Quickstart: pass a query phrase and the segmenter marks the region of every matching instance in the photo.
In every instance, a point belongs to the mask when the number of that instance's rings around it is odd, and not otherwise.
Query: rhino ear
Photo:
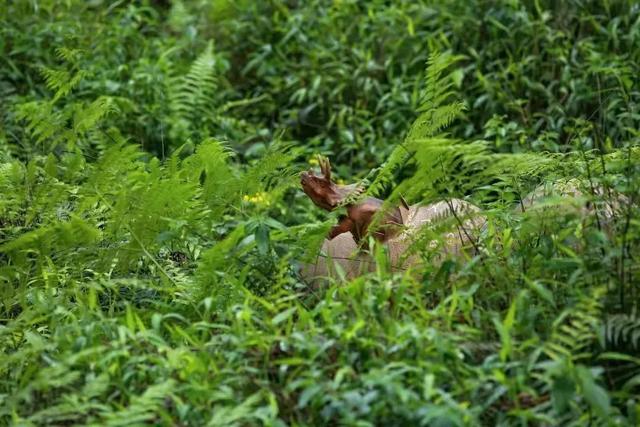
[[[327,181],[331,182],[331,167],[329,159],[325,157],[320,157],[319,164],[320,162],[321,172],[323,173],[324,177]]]

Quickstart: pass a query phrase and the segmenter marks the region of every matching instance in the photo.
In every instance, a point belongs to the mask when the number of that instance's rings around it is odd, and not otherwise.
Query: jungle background
[[[640,421],[640,293],[639,148],[640,4],[630,0],[488,0],[480,1],[230,0],[194,1],[9,0],[0,9],[0,425],[437,425],[638,425]],[[382,261],[375,272],[350,281],[337,278],[322,286],[309,286],[299,267],[312,261],[335,216],[319,210],[300,190],[298,172],[317,166],[317,154],[329,157],[339,182],[364,182],[368,193],[394,202],[401,195],[411,203],[426,204],[455,196],[478,205],[487,219],[473,255],[437,260],[427,244],[414,249],[424,260],[419,276],[394,273]],[[572,197],[561,191],[540,199],[538,209],[517,210],[526,194],[560,183],[579,189]],[[427,242],[438,236],[426,229]]]

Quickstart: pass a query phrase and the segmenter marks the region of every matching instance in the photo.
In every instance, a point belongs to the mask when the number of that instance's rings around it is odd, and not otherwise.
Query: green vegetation
[[[0,3],[0,280],[0,425],[421,425],[436,426],[517,425],[640,425],[640,111],[640,6],[632,0],[359,1],[353,0],[184,1],[19,0]],[[318,210],[299,189],[297,173],[313,164],[315,153],[329,156],[339,179],[366,183],[369,195],[424,204],[455,197],[479,205],[488,223],[474,239],[474,254],[435,262],[429,247],[433,231],[412,249],[425,260],[421,278],[389,272],[382,263],[376,272],[348,282],[337,280],[322,288],[307,286],[299,267],[313,258],[335,217]],[[544,184],[556,193],[520,211],[523,198]],[[564,184],[580,190],[575,197],[560,189]]]

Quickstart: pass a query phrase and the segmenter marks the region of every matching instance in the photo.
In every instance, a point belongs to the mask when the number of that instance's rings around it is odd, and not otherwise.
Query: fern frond
[[[277,187],[281,185],[288,185],[291,183],[289,179],[295,174],[290,166],[296,154],[291,145],[277,142],[269,146],[266,153],[245,172],[243,180],[243,190],[247,193],[254,193],[260,191],[272,191]]]
[[[50,141],[53,148],[63,137],[67,131],[65,126],[66,122],[66,118],[62,112],[54,112],[52,102],[34,101],[25,103],[19,105],[16,112],[16,117],[20,120],[25,120],[27,123],[25,129],[35,140],[37,144],[42,144],[46,141]]]
[[[454,103],[428,110],[422,113],[411,126],[407,139],[412,140],[430,137],[435,135],[451,124],[453,120],[461,114],[466,108],[465,104],[461,102],[454,102]]]
[[[452,80],[449,74],[443,76],[443,72],[458,61],[461,57],[445,54],[434,53],[430,56],[427,66],[425,81],[425,88],[418,109],[419,115],[410,128],[404,142],[395,148],[387,161],[375,171],[375,177],[369,186],[368,193],[375,195],[381,192],[383,188],[390,183],[396,171],[410,160],[420,148],[419,141],[435,136],[451,123],[466,108],[463,102],[458,101],[448,102],[453,95],[450,89]]]
[[[203,122],[212,118],[215,112],[216,101],[215,96],[218,86],[218,79],[216,71],[217,58],[213,48],[213,44],[209,43],[205,51],[198,56],[191,66],[187,74],[170,80],[168,90],[168,96],[170,109],[174,117],[172,121],[176,121],[178,125],[186,126],[187,130],[190,132]]]
[[[640,317],[624,314],[610,315],[603,326],[603,334],[605,338],[605,345],[612,348],[628,346],[637,351],[640,350]]]
[[[76,65],[80,59],[80,55],[82,51],[78,49],[73,49],[65,47],[59,47],[55,49],[56,56],[62,60],[70,64]]]
[[[119,112],[113,98],[106,96],[102,96],[87,105],[80,105],[74,116],[74,131],[78,133],[87,132],[93,128],[105,117],[110,114]]]
[[[544,345],[544,352],[553,360],[563,359],[575,361],[591,357],[588,348],[595,342],[601,323],[602,304],[601,299],[606,293],[606,289],[601,287],[593,289],[589,294],[581,296],[576,305],[566,310],[553,324],[553,331],[550,337]]]
[[[418,167],[415,175],[399,184],[394,191],[394,197],[402,194],[409,199],[414,199],[427,201],[438,200],[444,197],[450,197],[464,198],[465,193],[476,185],[475,181],[470,180],[478,166],[486,161],[488,154],[486,145],[480,142],[469,144],[446,138],[431,138],[416,141],[415,161]]]
[[[202,199],[212,211],[212,218],[219,218],[229,206],[239,201],[242,196],[238,194],[239,178],[230,166],[231,150],[225,145],[219,141],[209,138],[199,145],[195,154],[184,160],[180,168],[180,173],[191,182],[202,181]]]
[[[418,109],[419,112],[432,110],[442,105],[453,93],[450,89],[452,86],[452,81],[448,76],[443,79],[442,74],[445,70],[463,58],[462,56],[455,56],[448,53],[432,52],[427,62],[426,79],[426,87],[422,99],[420,107]]]
[[[73,74],[65,70],[57,70],[45,67],[42,67],[40,71],[48,88],[55,93],[52,102],[54,103],[61,98],[65,96],[79,84],[82,79],[89,75],[88,71],[80,70]]]

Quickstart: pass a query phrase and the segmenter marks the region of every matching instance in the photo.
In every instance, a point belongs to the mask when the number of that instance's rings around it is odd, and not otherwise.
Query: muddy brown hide
[[[435,229],[445,220],[458,222],[437,239],[427,242],[427,246],[438,252],[437,258],[441,260],[451,256],[459,256],[473,247],[471,240],[486,220],[476,212],[480,210],[470,203],[456,199],[448,201],[442,201],[426,206],[414,205],[407,209],[402,208],[404,231],[385,243],[391,269],[397,272],[410,271],[417,272],[420,266],[421,260],[416,254],[408,256],[407,249],[415,242],[422,227],[431,227]],[[325,240],[314,264],[304,265],[301,272],[303,277],[311,283],[316,284],[327,278],[336,279],[352,279],[362,274],[376,270],[376,263],[373,256],[358,248],[351,233],[343,233],[330,240]]]

